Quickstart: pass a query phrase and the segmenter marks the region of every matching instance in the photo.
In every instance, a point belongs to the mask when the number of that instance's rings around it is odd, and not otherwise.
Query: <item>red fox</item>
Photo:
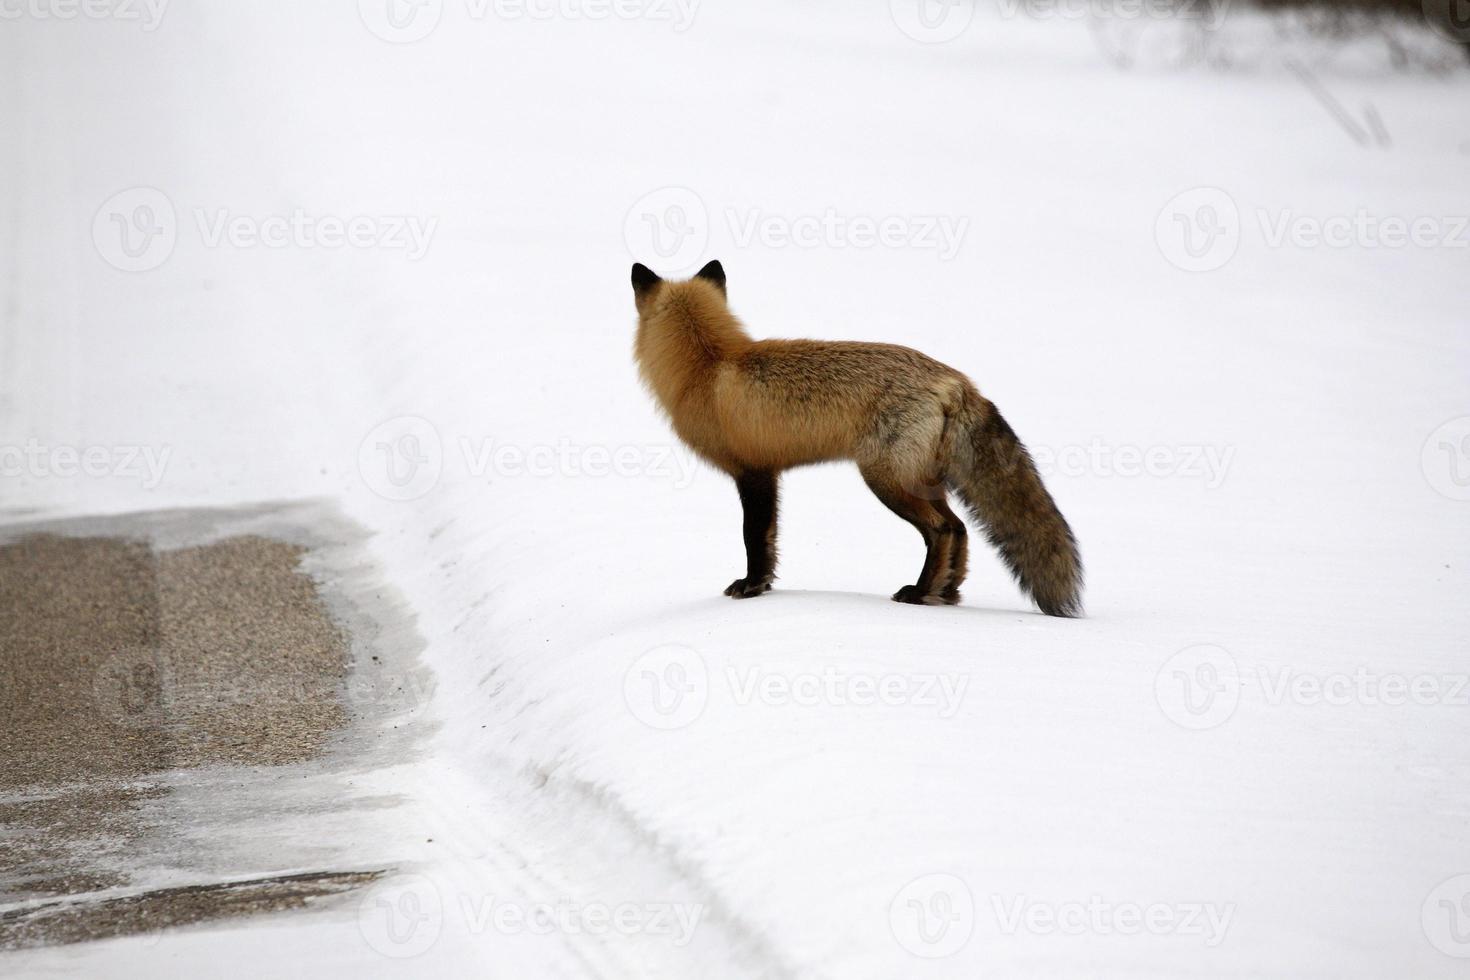
[[[832,460],[853,460],[878,500],[921,532],[928,551],[916,584],[902,586],[891,598],[913,604],[955,604],[967,569],[967,526],[947,506],[946,489],[958,495],[1020,584],[1046,615],[1080,616],[1082,568],[1074,535],[1044,486],[1027,451],[1000,413],[963,374],[909,348],[887,344],[801,340],[753,340],[728,307],[726,275],[719,261],[710,262],[688,281],[666,281],[642,264],[633,264],[631,277],[638,317],[635,356],[642,379],[682,440],[701,457],[734,478],[742,506],[747,572],[724,591],[737,600],[769,592],[776,567],[777,481],[782,470]]]

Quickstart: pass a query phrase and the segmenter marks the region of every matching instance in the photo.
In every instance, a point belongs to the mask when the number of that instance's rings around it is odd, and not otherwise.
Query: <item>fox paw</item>
[[[724,590],[724,595],[738,599],[755,597],[771,590],[771,583],[767,580],[741,578],[736,580]]]
[[[892,597],[893,601],[909,604],[942,605],[951,605],[960,602],[960,595],[957,589],[949,586],[938,593],[925,593],[916,585],[906,585],[897,591]]]

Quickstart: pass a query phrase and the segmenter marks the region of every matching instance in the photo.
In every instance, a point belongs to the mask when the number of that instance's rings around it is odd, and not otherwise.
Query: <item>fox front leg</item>
[[[776,564],[777,482],[775,473],[767,471],[752,471],[736,476],[736,484],[743,510],[743,535],[747,558],[746,576],[736,580],[723,593],[736,599],[756,596],[770,590]]]

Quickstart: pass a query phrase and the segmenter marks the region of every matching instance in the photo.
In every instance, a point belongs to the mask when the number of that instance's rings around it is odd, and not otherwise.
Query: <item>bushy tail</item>
[[[1026,448],[992,403],[970,390],[956,419],[959,424],[945,481],[958,494],[1020,584],[1047,616],[1079,616],[1082,611],[1081,595],[1083,571],[1075,537],[1044,485]]]

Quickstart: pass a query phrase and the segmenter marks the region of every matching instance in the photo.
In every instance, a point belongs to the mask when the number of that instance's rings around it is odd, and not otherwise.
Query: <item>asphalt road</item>
[[[344,524],[330,515],[299,507],[285,511],[187,512],[0,529],[0,868],[0,949],[73,942],[309,904],[373,880],[382,869],[353,867],[273,874],[275,868],[299,869],[331,855],[328,844],[291,847],[288,825],[305,813],[391,805],[391,800],[356,801],[333,785],[345,770],[380,764],[396,747],[371,738],[386,718],[403,715],[423,689],[414,667],[377,646],[374,610],[355,609],[318,559],[315,577],[304,568],[310,559],[344,551]],[[265,854],[208,828],[211,822],[228,823],[231,810],[286,828]],[[293,776],[291,794],[282,796],[281,775]]]

